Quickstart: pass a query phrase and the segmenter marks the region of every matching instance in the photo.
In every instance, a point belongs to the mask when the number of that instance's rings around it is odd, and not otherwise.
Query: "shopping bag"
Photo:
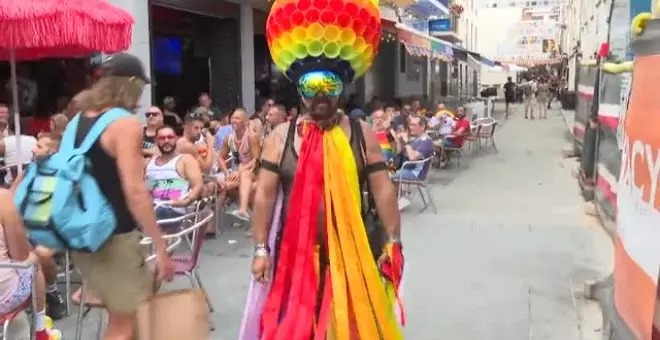
[[[203,292],[199,289],[184,289],[156,294],[139,306],[137,312],[138,340],[144,340],[207,340],[209,336],[209,316]]]

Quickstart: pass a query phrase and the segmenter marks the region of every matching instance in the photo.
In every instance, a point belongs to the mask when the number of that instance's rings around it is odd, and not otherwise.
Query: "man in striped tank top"
[[[156,131],[156,145],[160,153],[149,161],[146,167],[146,177],[155,204],[167,201],[172,203],[165,206],[161,206],[156,209],[156,215],[159,220],[173,218],[183,215],[186,207],[199,197],[203,186],[202,172],[198,161],[192,156],[188,154],[180,154],[176,152],[176,145],[177,137],[173,128],[165,125]]]

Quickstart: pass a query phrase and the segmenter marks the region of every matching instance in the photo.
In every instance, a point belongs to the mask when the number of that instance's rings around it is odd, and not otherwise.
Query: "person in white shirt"
[[[26,164],[32,161],[33,157],[33,150],[38,141],[32,136],[22,134],[19,136],[15,136],[15,126],[12,118],[10,119],[7,126],[9,135],[2,138],[0,145],[0,153],[4,158],[5,165],[10,167],[5,176],[5,184],[11,184],[14,178],[16,178],[18,167]],[[20,150],[17,148],[20,141]]]
[[[534,119],[534,107],[536,103],[535,97],[537,89],[537,85],[534,79],[530,79],[522,85],[523,93],[523,97],[525,112],[525,119]]]

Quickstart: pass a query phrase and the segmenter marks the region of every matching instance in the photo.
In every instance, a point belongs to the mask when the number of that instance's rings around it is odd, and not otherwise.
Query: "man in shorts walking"
[[[117,221],[115,233],[101,249],[93,253],[72,252],[73,262],[81,273],[87,288],[102,300],[109,314],[109,319],[105,339],[133,339],[137,306],[154,294],[154,279],[144,261],[144,256],[139,244],[140,236],[139,227],[152,238],[155,246],[157,281],[173,279],[173,270],[162,235],[157,225],[151,199],[143,176],[144,172],[142,150],[143,129],[141,123],[132,117],[118,119],[108,126],[86,155],[91,165],[90,173],[96,180],[103,194],[113,208]],[[101,78],[90,89],[81,103],[81,116],[76,131],[76,145],[80,144],[95,122],[107,111],[114,108],[121,108],[133,112],[136,108],[144,87],[149,81],[140,61],[133,55],[121,53],[110,57],[101,66]]]

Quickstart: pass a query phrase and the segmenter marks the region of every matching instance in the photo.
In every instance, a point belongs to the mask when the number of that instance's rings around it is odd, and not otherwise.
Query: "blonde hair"
[[[132,77],[105,76],[101,78],[82,96],[80,104],[80,111],[101,111],[109,108],[120,107],[132,112],[137,108],[137,104],[142,94],[145,84],[142,80]]]

